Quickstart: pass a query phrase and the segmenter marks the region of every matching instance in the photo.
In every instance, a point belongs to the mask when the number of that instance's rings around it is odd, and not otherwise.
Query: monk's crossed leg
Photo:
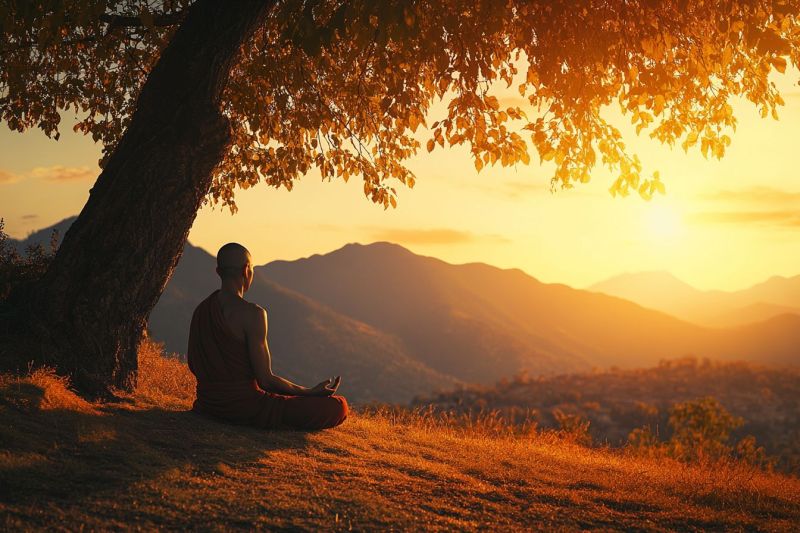
[[[346,399],[341,395],[315,397],[309,396],[295,396],[283,397],[282,424],[290,428],[309,430],[332,428],[341,424],[347,417],[349,410]]]

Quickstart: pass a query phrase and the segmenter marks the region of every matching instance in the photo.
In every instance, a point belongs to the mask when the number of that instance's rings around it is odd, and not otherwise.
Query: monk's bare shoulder
[[[246,302],[248,310],[248,312],[257,317],[264,316],[268,313],[262,306],[252,302]]]
[[[246,323],[249,330],[259,332],[266,328],[267,318],[267,313],[265,309],[259,305],[254,303],[245,301],[245,311]]]

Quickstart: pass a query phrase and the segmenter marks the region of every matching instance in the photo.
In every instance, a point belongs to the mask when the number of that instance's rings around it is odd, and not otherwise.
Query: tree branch
[[[59,42],[58,46],[68,46],[78,44],[94,42],[102,38],[106,38],[119,29],[134,28],[142,28],[146,27],[141,16],[116,15],[105,13],[99,16],[100,21],[108,24],[108,26],[102,35],[93,35],[72,39],[67,39]],[[151,14],[153,18],[151,26],[156,27],[167,27],[182,23],[186,15],[185,10],[171,13],[159,13]],[[38,47],[40,43],[33,41],[28,41],[15,44],[17,45],[6,49],[0,49],[0,57],[7,55],[16,51]]]
[[[148,26],[143,21],[143,17],[139,16],[117,15],[104,13],[99,17],[101,22],[109,24],[107,31],[109,33],[117,28],[136,28]],[[178,24],[185,18],[186,13],[184,10],[171,13],[152,13],[152,26],[159,27],[166,27]]]

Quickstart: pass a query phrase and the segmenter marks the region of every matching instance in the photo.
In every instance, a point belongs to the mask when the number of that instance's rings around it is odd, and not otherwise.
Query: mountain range
[[[800,315],[800,275],[791,277],[774,276],[763,282],[743,290],[730,292],[717,290],[703,291],[695,288],[666,272],[643,272],[616,276],[592,286],[587,290],[615,296],[638,303],[642,306],[662,311],[691,322],[714,327],[737,326],[769,319],[782,314]]]
[[[350,244],[332,252],[293,261],[275,261],[255,268],[255,280],[246,297],[268,309],[270,342],[275,371],[309,386],[330,375],[343,374],[343,392],[357,402],[372,401],[406,402],[417,396],[469,382],[487,384],[523,372],[548,375],[595,368],[652,366],[661,360],[693,355],[718,359],[744,359],[762,363],[793,364],[800,363],[800,316],[789,313],[745,325],[724,328],[700,326],[616,296],[540,282],[518,269],[502,269],[480,263],[453,265],[432,257],[419,256],[396,244],[381,242],[367,245]],[[195,306],[218,286],[212,255],[187,243],[183,256],[149,319],[150,336],[165,343],[167,351],[184,353],[191,314]],[[49,239],[48,229],[32,235]]]
[[[504,270],[481,263],[453,265],[431,257],[421,257],[395,244],[376,243],[368,245],[352,244],[330,253],[293,261],[276,261],[256,269],[267,277],[344,314],[396,335],[418,359],[435,369],[466,381],[487,383],[526,369],[534,373],[549,373],[612,366],[626,367],[647,366],[667,358],[695,355],[719,359],[748,359],[774,363],[790,363],[800,361],[800,316],[783,315],[758,323],[723,329],[702,327],[616,297],[575,289],[562,284],[545,284],[517,269]]]

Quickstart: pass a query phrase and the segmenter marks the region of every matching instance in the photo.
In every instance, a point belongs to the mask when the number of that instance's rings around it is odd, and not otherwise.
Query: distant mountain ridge
[[[482,382],[527,369],[533,372],[550,373],[587,368],[591,365],[582,357],[580,347],[569,341],[560,340],[557,347],[551,340],[526,331],[523,323],[494,304],[492,296],[469,290],[469,286],[495,268],[479,263],[455,266],[434,258],[418,256],[396,244],[381,242],[368,245],[352,244],[330,253],[293,261],[276,261],[255,270],[280,284],[291,288],[342,313],[394,334],[404,342],[408,350],[427,365],[465,380]]]
[[[725,330],[703,328],[616,297],[574,289],[564,285],[542,283],[519,270],[504,270],[480,263],[453,265],[434,258],[418,256],[395,244],[376,243],[368,245],[352,244],[325,255],[316,255],[295,261],[275,261],[257,269],[259,273],[336,310],[396,335],[424,364],[441,371],[447,371],[463,380],[487,383],[525,369],[534,373],[549,373],[610,366],[631,367],[652,365],[660,360],[692,354],[717,358],[796,364],[800,359],[800,317],[792,316]]]
[[[517,269],[505,270],[481,263],[453,265],[435,258],[420,256],[398,245],[385,243],[350,244],[332,252],[292,261],[276,261],[255,268],[256,278],[246,297],[268,309],[270,324],[269,339],[277,371],[308,385],[335,373],[346,377],[342,390],[357,401],[407,402],[414,397],[468,382],[488,384],[521,372],[547,375],[615,366],[625,368],[652,366],[665,359],[694,355],[716,359],[746,359],[754,362],[797,365],[800,359],[800,317],[789,313],[764,321],[726,329],[701,327],[617,297],[539,281]],[[184,354],[192,310],[218,286],[213,256],[189,243],[149,320],[149,332],[169,350]],[[49,236],[49,229],[34,234]]]
[[[698,324],[716,327],[738,326],[770,319],[781,314],[791,314],[800,315],[800,275],[791,277],[774,276],[763,282],[741,291],[701,291],[666,272],[639,272],[619,275],[591,286],[587,290],[615,296],[638,303],[645,307],[659,310]]]

